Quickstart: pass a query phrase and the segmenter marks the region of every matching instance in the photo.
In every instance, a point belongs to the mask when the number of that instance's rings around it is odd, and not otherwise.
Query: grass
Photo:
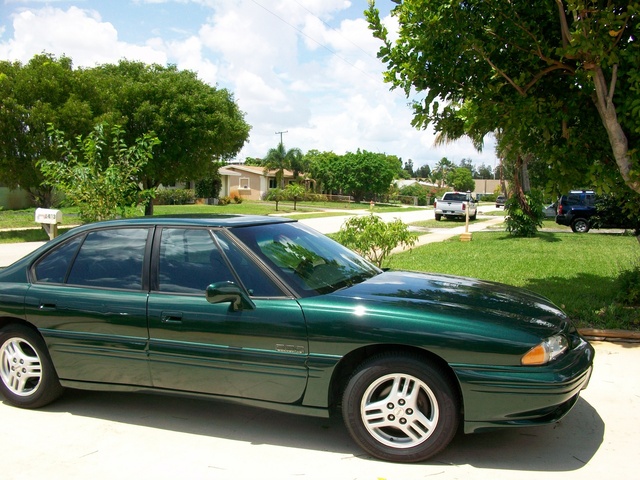
[[[439,221],[433,220],[428,220],[416,222],[411,223],[411,226],[426,228],[454,228],[462,226],[465,226],[465,220],[461,219],[462,220],[444,219]],[[475,220],[469,220],[469,225],[481,223],[487,220],[483,218],[478,218]]]
[[[461,242],[457,239],[427,245],[395,255],[390,259],[389,266],[395,269],[404,269],[445,273],[485,279],[527,288],[545,296],[564,309],[579,327],[610,328],[640,330],[640,309],[623,307],[615,300],[621,288],[619,278],[622,272],[633,267],[640,268],[640,250],[637,239],[632,236],[601,234],[580,235],[571,233],[541,232],[536,238],[513,238],[503,232],[475,232],[472,242]]]

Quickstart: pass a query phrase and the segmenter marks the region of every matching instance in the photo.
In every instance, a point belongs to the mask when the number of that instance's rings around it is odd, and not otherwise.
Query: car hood
[[[524,330],[543,337],[564,330],[567,326],[568,319],[565,313],[547,299],[526,289],[470,278],[447,275],[399,271],[386,271],[361,283],[339,291],[333,295],[364,300],[369,304],[379,303],[381,308],[392,307],[400,318],[403,310],[419,310],[429,316],[436,316],[440,319],[455,317],[463,318],[468,322],[479,322],[491,324],[496,327]]]

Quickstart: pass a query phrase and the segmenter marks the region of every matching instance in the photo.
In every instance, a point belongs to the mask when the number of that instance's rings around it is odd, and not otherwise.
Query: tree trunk
[[[604,74],[601,67],[598,66],[593,69],[593,74],[596,95],[594,101],[599,114],[609,138],[615,160],[622,177],[627,185],[636,192],[640,194],[640,180],[633,180],[631,177],[631,158],[628,147],[628,140],[617,118],[616,108],[613,102],[613,95],[617,78],[617,66],[614,66],[610,87],[608,87]]]

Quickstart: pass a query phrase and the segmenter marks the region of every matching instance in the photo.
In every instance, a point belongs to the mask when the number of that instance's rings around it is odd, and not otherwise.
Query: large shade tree
[[[53,200],[52,196],[53,186],[43,183],[44,178],[36,164],[41,159],[53,160],[59,156],[59,152],[47,133],[47,124],[51,123],[68,133],[70,137],[90,132],[94,125],[91,99],[78,93],[80,89],[77,73],[73,70],[71,59],[67,57],[55,58],[47,53],[34,56],[27,64],[4,61],[0,62],[0,182],[12,188],[20,187],[29,192],[36,204],[42,206],[50,206]]]
[[[130,145],[147,134],[152,133],[162,142],[154,148],[153,156],[144,167],[137,180],[147,189],[181,180],[206,178],[213,162],[224,161],[236,155],[247,140],[250,128],[229,91],[210,86],[198,79],[194,72],[178,70],[175,66],[164,67],[128,61],[85,69],[73,70],[71,59],[64,57],[57,59],[48,54],[35,56],[28,64],[0,62],[0,181],[14,187],[20,186],[30,191],[40,206],[49,204],[51,187],[42,183],[42,176],[36,166],[38,159],[54,160],[58,154],[47,133],[47,124],[51,124],[70,140],[79,135],[89,135],[96,124],[104,122],[123,127],[123,141]],[[152,213],[152,204],[148,203],[147,213]]]
[[[147,132],[154,132],[161,143],[154,151],[154,157],[143,169],[140,179],[146,189],[187,179],[198,179],[208,174],[212,162],[226,160],[236,155],[247,140],[250,128],[229,91],[212,87],[198,79],[194,72],[178,69],[174,66],[147,65],[142,63],[122,60],[116,65],[105,65],[85,71],[89,82],[99,86],[105,104],[110,106],[105,114],[111,123],[122,125],[125,131],[125,141],[130,144]],[[152,204],[148,205],[147,214],[152,213]]]
[[[490,2],[478,0],[398,0],[392,12],[399,22],[398,38],[393,42],[372,1],[366,14],[375,36],[384,41],[379,54],[387,65],[386,80],[408,93],[423,92],[424,99],[415,103],[413,124],[421,129],[432,123],[438,133],[454,138],[467,134],[479,148],[486,133],[499,131],[499,143],[505,154],[519,159],[532,158],[543,160],[556,176],[565,178],[565,186],[576,181],[576,173],[602,181],[613,168],[629,189],[640,192],[640,47],[637,39],[639,1],[619,0],[602,1],[546,0]]]

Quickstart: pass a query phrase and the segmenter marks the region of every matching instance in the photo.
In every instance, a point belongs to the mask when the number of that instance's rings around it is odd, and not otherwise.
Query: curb
[[[640,331],[631,331],[616,329],[603,329],[583,328],[578,330],[580,334],[589,340],[596,341],[626,342],[633,343],[640,343]]]

